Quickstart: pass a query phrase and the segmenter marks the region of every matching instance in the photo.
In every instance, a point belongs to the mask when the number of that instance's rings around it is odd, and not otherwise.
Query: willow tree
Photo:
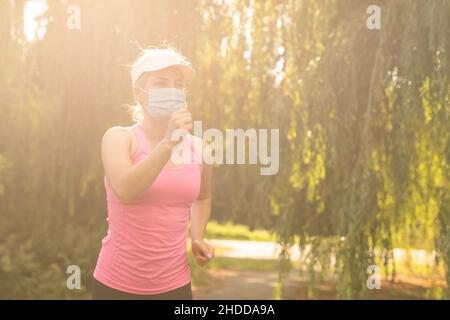
[[[280,172],[274,177],[258,177],[251,167],[220,168],[216,183],[215,212],[252,226],[276,224],[280,241],[287,248],[298,235],[302,246],[311,245],[306,268],[314,279],[321,280],[325,272],[332,269],[338,277],[340,297],[365,297],[370,294],[366,287],[367,267],[372,264],[383,265],[387,275],[394,279],[396,271],[392,251],[394,247],[421,247],[438,252],[448,266],[448,129],[449,125],[448,82],[448,4],[443,1],[380,1],[382,30],[370,30],[366,23],[370,1],[278,1],[202,2],[200,8],[203,14],[202,31],[197,48],[197,65],[203,78],[207,77],[194,88],[195,105],[201,106],[202,114],[208,123],[219,127],[264,128],[280,128]]]
[[[448,28],[449,3],[444,1],[391,1],[381,2],[383,29],[378,31],[368,30],[365,23],[368,1],[287,1],[285,10],[288,14],[285,33],[286,41],[286,70],[285,93],[291,97],[291,128],[287,134],[290,145],[289,156],[291,167],[289,174],[280,180],[274,203],[275,212],[281,212],[280,234],[286,243],[290,243],[294,235],[300,235],[303,244],[307,242],[312,244],[309,270],[314,273],[318,268],[324,270],[330,263],[330,251],[337,256],[336,273],[339,279],[340,296],[345,298],[366,297],[369,293],[366,287],[367,267],[372,264],[385,264],[390,274],[395,276],[395,262],[392,258],[392,249],[396,246],[417,246],[438,250],[445,262],[448,284],[449,234],[448,186],[449,102],[449,43],[445,33]],[[282,181],[288,177],[290,181],[289,187]]]

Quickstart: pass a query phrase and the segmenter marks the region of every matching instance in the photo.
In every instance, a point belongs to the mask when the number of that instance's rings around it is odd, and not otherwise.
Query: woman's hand
[[[193,121],[191,112],[189,112],[186,106],[172,113],[170,118],[168,124],[167,130],[164,138],[167,142],[173,146],[181,141],[183,135],[178,133],[173,137],[173,133],[178,129],[189,131],[193,128]]]
[[[203,240],[193,239],[191,242],[192,253],[193,253],[195,257],[197,262],[200,266],[204,266],[205,265],[212,259],[213,259],[215,254],[214,249],[212,246]]]

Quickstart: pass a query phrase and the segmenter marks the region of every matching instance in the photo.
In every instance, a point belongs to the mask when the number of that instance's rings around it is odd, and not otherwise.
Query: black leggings
[[[183,286],[173,290],[159,294],[145,295],[132,294],[115,289],[105,285],[94,278],[93,279],[93,288],[92,292],[93,300],[192,300],[191,282]]]

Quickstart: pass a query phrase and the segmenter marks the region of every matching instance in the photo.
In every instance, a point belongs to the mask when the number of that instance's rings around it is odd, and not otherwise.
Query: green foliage
[[[244,225],[228,223],[219,223],[215,221],[209,221],[205,234],[205,238],[212,239],[229,239],[238,240],[261,241],[275,241],[276,239],[274,235],[269,233],[267,230],[259,229],[254,230],[250,231],[248,226]]]
[[[42,41],[27,43],[22,31],[23,1],[0,1],[0,35],[2,54],[0,61],[0,115],[3,125],[0,129],[0,298],[88,298],[89,281],[106,228],[106,207],[99,147],[102,135],[110,126],[131,124],[124,107],[132,101],[127,65],[137,56],[137,45],[159,45],[166,39],[175,44],[193,61],[198,77],[189,87],[188,102],[195,118],[203,120],[203,128],[280,128],[280,170],[276,176],[261,176],[254,166],[217,166],[214,175],[213,218],[220,222],[229,221],[250,226],[250,230],[262,227],[276,231],[278,240],[286,247],[298,239],[301,246],[311,245],[309,264],[304,269],[314,281],[321,282],[329,271],[338,278],[340,298],[361,298],[371,296],[365,286],[367,265],[382,264],[391,277],[395,277],[394,247],[419,247],[438,252],[436,264],[445,268],[447,285],[450,281],[450,248],[449,141],[450,123],[449,40],[450,2],[443,0],[414,0],[378,1],[382,11],[382,30],[367,30],[366,24],[368,0],[351,0],[185,1],[135,0],[132,4],[119,0],[73,0],[82,10],[81,30],[67,30],[67,2],[53,0],[48,2],[47,31]],[[75,292],[65,289],[66,269],[69,264],[80,265],[83,277],[83,291]],[[285,250],[280,260],[280,280],[291,265]],[[449,289],[445,292],[433,292],[432,297],[450,297]],[[236,236],[248,237],[247,229]],[[330,252],[336,256],[335,267],[330,257]]]
[[[449,92],[449,44],[444,31],[448,29],[449,4],[443,1],[408,1],[382,2],[383,31],[369,32],[358,16],[369,3],[364,1],[348,7],[345,1],[325,9],[326,1],[307,2],[293,6],[300,12],[308,12],[313,18],[315,12],[329,11],[313,21],[306,19],[300,20],[301,26],[287,30],[296,41],[291,41],[286,51],[286,71],[298,77],[286,78],[286,93],[292,96],[292,124],[285,136],[291,145],[287,155],[292,165],[290,173],[281,176],[277,188],[284,189],[274,201],[277,211],[285,213],[285,218],[280,220],[279,231],[289,243],[293,235],[299,234],[313,246],[313,252],[324,248],[337,253],[336,272],[340,280],[339,293],[342,298],[366,298],[369,293],[365,286],[367,266],[382,258],[386,267],[393,263],[390,252],[394,246],[419,247],[431,250],[436,249],[448,258],[448,252],[435,246],[435,239],[445,244],[448,237],[448,196]],[[335,245],[329,248],[329,240],[325,237],[311,238],[325,233],[336,237]],[[383,255],[377,254],[376,248],[383,248]],[[317,272],[314,268],[310,274],[314,277]],[[290,179],[290,187],[283,181]]]

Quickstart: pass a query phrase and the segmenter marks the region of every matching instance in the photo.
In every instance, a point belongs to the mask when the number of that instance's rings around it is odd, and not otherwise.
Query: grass
[[[222,224],[215,221],[210,221],[207,226],[205,234],[205,238],[212,239],[228,239],[237,240],[260,241],[276,241],[276,238],[275,234],[263,229],[250,230],[248,226],[237,224],[228,223]]]

